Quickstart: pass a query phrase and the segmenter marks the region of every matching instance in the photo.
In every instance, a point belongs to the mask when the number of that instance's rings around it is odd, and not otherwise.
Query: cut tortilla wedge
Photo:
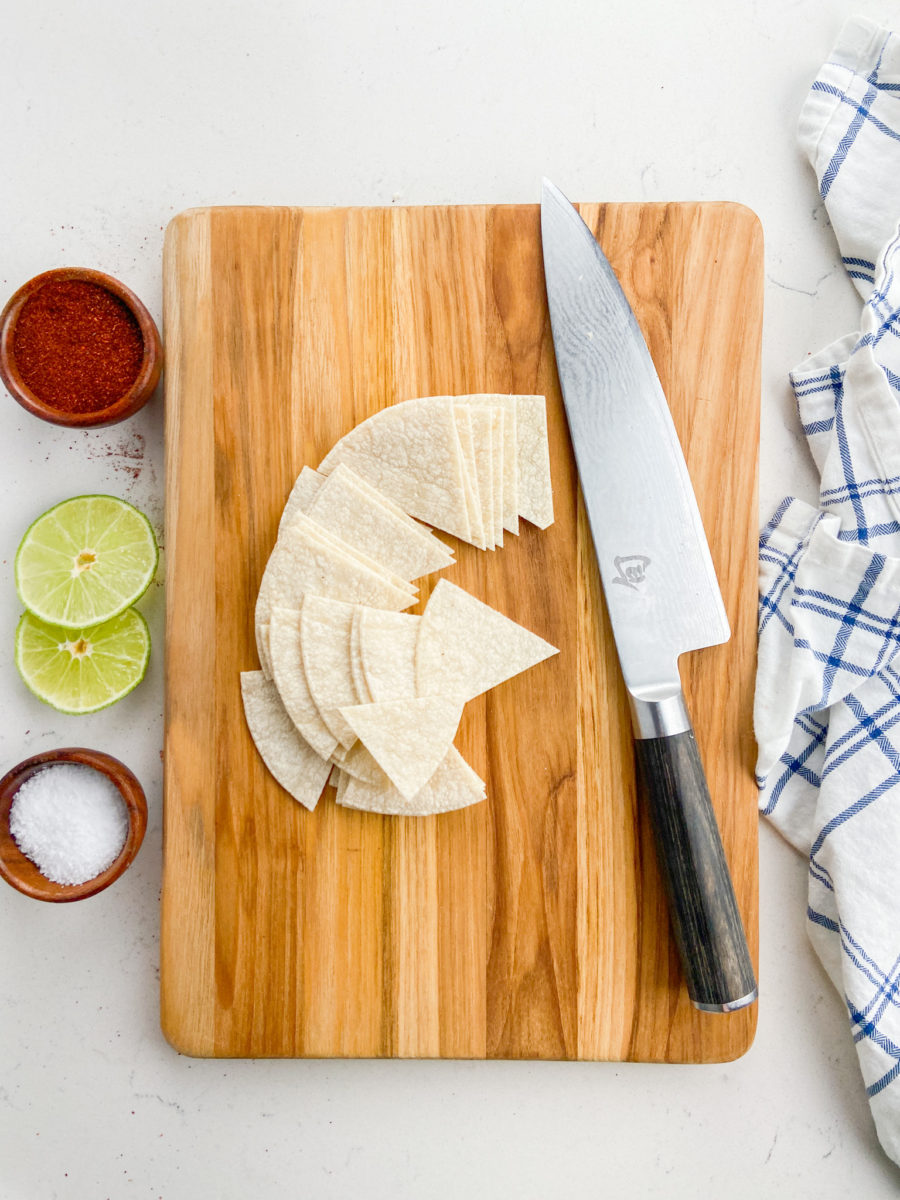
[[[290,522],[297,513],[307,511],[315,496],[324,483],[325,478],[308,466],[304,466],[296,480],[285,504],[279,523],[279,534]]]
[[[503,442],[504,446],[502,459],[503,477],[503,528],[516,535],[519,531],[518,498],[517,396],[509,394],[500,394],[472,394],[454,398],[457,404],[481,405],[503,408]]]
[[[404,581],[411,581],[448,566],[454,561],[449,549],[432,534],[400,518],[380,501],[374,498],[370,487],[360,486],[363,482],[346,464],[339,464],[317,491],[306,511],[308,516],[357,550],[366,554]]]
[[[265,679],[261,671],[241,672],[241,688],[245,716],[250,734],[263,761],[272,775],[290,795],[309,810],[314,809],[330,775],[332,764],[318,755],[298,733],[282,705],[274,684]]]
[[[336,772],[336,778],[333,778],[333,782],[336,792],[336,803],[340,805],[343,803],[343,799],[350,777],[340,768],[335,765],[332,771]]]
[[[358,703],[365,704],[372,702],[372,697],[365,679],[360,648],[360,622],[364,606],[355,606],[350,629],[350,659],[351,673]]]
[[[496,545],[494,519],[494,474],[492,428],[492,411],[489,407],[471,405],[466,410],[471,427],[474,457],[480,505],[480,512],[486,548],[493,550]]]
[[[382,410],[361,423],[342,438],[320,464],[318,472],[328,475],[341,461],[412,516],[467,541],[471,538],[462,474],[462,465],[451,396],[411,399]]]
[[[383,773],[368,750],[357,740],[349,751],[339,745],[332,757],[334,763],[349,777],[363,782],[380,783],[383,778]]]
[[[434,537],[432,530],[412,517],[390,498],[380,491],[354,472],[354,478],[357,486],[372,498],[405,523],[413,531],[422,534],[429,539]],[[452,558],[453,552],[450,547],[436,538]]]
[[[505,530],[514,534],[519,533],[518,500],[518,466],[517,421],[518,408],[516,397],[512,395],[498,395],[493,397],[494,401],[502,406],[504,411],[503,426],[503,525]]]
[[[463,483],[466,496],[467,512],[471,530],[470,542],[478,548],[485,549],[486,544],[478,475],[475,453],[473,424],[468,409],[464,406],[454,407],[454,416],[461,453],[463,473]]]
[[[540,528],[547,528],[554,520],[545,398],[541,396],[516,396],[518,495],[518,512],[521,517]]]
[[[420,623],[416,649],[416,687],[418,696],[448,695],[469,700],[557,653],[558,649],[445,579],[440,579],[428,602]]]
[[[302,519],[310,530],[338,553],[344,554],[383,577],[386,581],[399,590],[407,593],[415,599],[418,594],[418,588],[411,582],[396,574],[377,558],[347,541],[329,529],[311,515],[303,514]]]
[[[416,602],[409,590],[396,587],[381,573],[364,564],[355,552],[342,550],[339,541],[316,525],[304,513],[298,513],[276,543],[265,569],[256,604],[256,624],[261,625],[268,621],[273,607],[298,607],[303,596],[309,594],[361,603],[392,610],[403,610]]]
[[[273,676],[269,642],[270,638],[270,621],[255,622],[255,636],[258,655],[261,669],[266,679],[271,680]]]
[[[362,606],[359,623],[359,644],[363,672],[372,702],[378,703],[416,698],[415,658],[420,616],[406,613],[390,613]]]
[[[445,757],[457,731],[462,714],[463,702],[443,696],[430,696],[422,698],[340,708],[341,715],[392,783],[406,800],[411,800],[429,780]]]
[[[512,397],[501,397],[473,395],[460,398],[459,412],[467,408],[472,428],[474,453],[477,467],[485,540],[488,548],[502,547],[504,531],[504,498],[506,487],[504,471],[504,434],[506,407],[495,400],[508,400]]]
[[[273,672],[273,679],[286,712],[302,736],[320,756],[327,759],[334,753],[337,739],[322,719],[317,706],[310,692],[303,663],[300,630],[300,610],[277,607],[272,611],[269,629],[269,643]]]
[[[483,801],[485,797],[484,783],[464,760],[455,747],[452,747],[432,777],[412,800],[406,800],[385,776],[376,784],[349,778],[338,802],[344,806],[387,815],[425,816],[453,811]]]
[[[506,414],[502,407],[497,406],[491,409],[491,427],[493,478],[493,534],[495,545],[502,549],[504,542],[504,507],[505,479],[504,434]]]
[[[306,594],[300,608],[300,644],[304,671],[310,694],[325,725],[342,746],[349,751],[356,739],[356,735],[340,714],[341,706],[354,704],[356,696],[350,662],[350,631],[355,605]]]

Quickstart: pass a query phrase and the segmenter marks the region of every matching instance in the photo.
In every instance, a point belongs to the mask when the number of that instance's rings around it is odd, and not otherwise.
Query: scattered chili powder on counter
[[[22,381],[43,403],[68,413],[85,413],[103,410],[127,393],[140,371],[145,347],[140,327],[129,308],[102,285],[76,280],[48,282],[26,300],[16,320],[13,338],[13,355]]]

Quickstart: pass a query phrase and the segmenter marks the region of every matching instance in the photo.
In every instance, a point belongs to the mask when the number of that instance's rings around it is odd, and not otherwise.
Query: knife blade
[[[556,359],[566,414],[604,593],[632,715],[638,783],[649,812],[673,930],[691,1000],[701,1011],[730,1012],[752,1003],[758,997],[755,976],[696,741],[682,691],[678,663],[683,653],[728,641],[730,631],[700,515],[674,423],[643,334],[613,270],[587,225],[558,188],[543,180],[541,224],[545,276]]]

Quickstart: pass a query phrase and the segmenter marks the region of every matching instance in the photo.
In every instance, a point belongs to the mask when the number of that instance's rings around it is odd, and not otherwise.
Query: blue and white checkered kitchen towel
[[[814,946],[844,1000],[878,1134],[887,1154],[900,1163],[900,227],[900,37],[858,17],[848,22],[830,59],[813,84],[800,119],[799,138],[812,163],[846,268],[865,300],[859,329],[806,360],[791,376],[804,431],[822,479],[818,508],[787,497],[762,533],[760,552],[760,639],[755,713],[761,810],[793,845],[809,858],[808,931]]]

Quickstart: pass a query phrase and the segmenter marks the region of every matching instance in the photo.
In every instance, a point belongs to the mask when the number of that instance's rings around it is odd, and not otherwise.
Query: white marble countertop
[[[788,491],[813,498],[815,485],[786,378],[796,361],[854,327],[860,303],[844,272],[794,131],[798,106],[845,18],[857,11],[887,24],[898,12],[888,0],[757,0],[743,4],[616,0],[399,2],[146,0],[36,0],[4,8],[0,78],[5,154],[0,203],[0,291],[4,296],[41,269],[68,264],[95,266],[127,281],[159,316],[163,226],[185,206],[234,203],[369,204],[537,200],[541,173],[578,199],[729,199],[749,204],[762,218],[767,246],[762,415],[761,517]],[[17,608],[10,563],[22,531],[49,504],[78,492],[108,490],[132,500],[162,522],[161,402],[109,431],[69,433],[42,425],[10,402],[0,404],[0,563],[0,709],[0,770],[43,748],[76,743],[109,750],[127,760],[145,784],[152,814],[145,844],[129,874],[102,896],[71,906],[42,905],[0,888],[0,1196],[7,1200],[222,1197],[682,1197],[884,1197],[897,1195],[900,1175],[877,1147],[842,1007],[805,938],[805,864],[764,824],[761,829],[761,996],[757,1039],[746,1057],[726,1066],[209,1061],[178,1057],[159,1034],[157,1001],[161,810],[163,575],[143,603],[157,647],[148,679],[131,698],[96,717],[62,718],[32,698],[18,680],[10,653]]]

